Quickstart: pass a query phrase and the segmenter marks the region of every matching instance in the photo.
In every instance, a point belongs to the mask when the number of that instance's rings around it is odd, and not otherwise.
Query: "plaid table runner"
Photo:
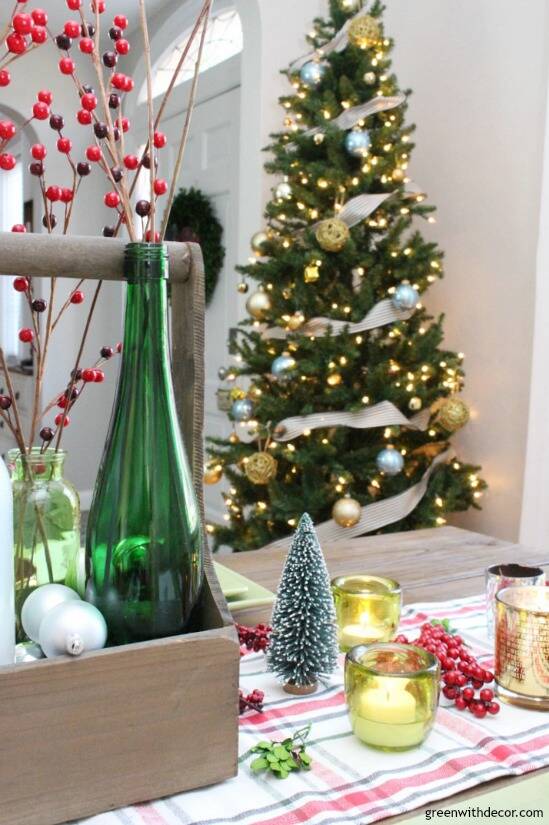
[[[501,776],[522,774],[549,765],[549,714],[502,705],[499,715],[480,720],[454,708],[440,706],[434,730],[423,745],[417,749],[394,754],[372,750],[356,739],[350,729],[344,700],[342,669],[333,677],[331,685],[309,697],[297,698],[286,694],[265,669],[264,655],[251,653],[241,660],[241,687],[248,691],[254,688],[264,689],[266,700],[263,714],[250,712],[241,717],[239,743],[240,763],[238,776],[219,785],[85,819],[85,825],[271,825],[339,825],[345,823],[365,824],[407,811]],[[414,638],[414,629],[427,619],[447,617],[486,667],[492,666],[492,650],[486,638],[484,596],[449,602],[417,604],[404,608],[400,630]],[[312,726],[308,749],[314,761],[310,772],[291,773],[287,779],[251,775],[248,765],[250,749],[261,739],[282,739],[311,722]]]

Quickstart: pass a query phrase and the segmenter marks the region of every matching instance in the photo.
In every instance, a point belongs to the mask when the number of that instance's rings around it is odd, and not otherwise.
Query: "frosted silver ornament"
[[[21,620],[24,631],[32,641],[39,642],[39,635],[41,623],[48,612],[60,604],[69,601],[79,601],[80,597],[75,591],[64,585],[52,583],[37,588],[28,596],[23,605],[21,615]]]
[[[310,88],[318,86],[321,82],[326,70],[326,65],[315,61],[309,61],[303,65],[300,71],[300,78],[302,83],[306,86]]]
[[[45,655],[49,658],[68,654],[73,656],[77,656],[83,653],[104,648],[107,638],[107,626],[104,618],[98,609],[92,604],[82,601],[70,601],[59,604],[47,613],[40,626],[39,643]]]
[[[33,642],[29,642],[25,643],[20,643],[15,646],[15,663],[18,664],[34,662],[44,658],[44,655],[42,650],[38,644]]]
[[[228,371],[227,368],[222,366],[218,370],[218,377],[222,382],[226,379]]]
[[[291,373],[295,369],[297,365],[295,360],[288,352],[284,352],[282,355],[273,360],[271,367],[271,373],[278,379],[283,381],[289,378]]]
[[[386,448],[379,452],[376,458],[376,464],[379,470],[389,476],[394,476],[399,474],[402,470],[404,466],[404,458],[398,450],[390,448]]]
[[[246,398],[238,399],[232,404],[231,411],[231,415],[235,420],[245,422],[251,418],[253,413],[253,405],[252,401]]]
[[[287,182],[282,182],[276,186],[275,191],[275,196],[280,199],[286,200],[291,198],[292,194],[292,189],[291,185]]]
[[[364,130],[352,130],[345,136],[345,149],[352,157],[364,157],[368,152],[371,142],[369,132]]]
[[[414,287],[409,284],[400,284],[396,289],[392,297],[392,303],[397,310],[410,310],[415,308],[419,300],[419,293]]]

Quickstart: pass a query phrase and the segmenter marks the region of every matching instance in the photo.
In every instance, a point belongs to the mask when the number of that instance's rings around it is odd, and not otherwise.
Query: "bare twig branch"
[[[149,221],[152,240],[154,241],[155,233],[155,210],[156,212],[154,187],[155,179],[154,146],[154,110],[152,82],[151,52],[146,13],[145,4],[145,0],[139,0],[140,25],[142,34],[145,57],[147,92],[148,124],[148,142],[150,149],[149,153],[150,159],[149,167],[150,189],[150,208],[151,208]]]
[[[12,402],[12,408],[14,415],[16,424],[15,431],[12,427],[12,431],[17,442],[19,448],[24,455],[26,453],[26,449],[18,406],[14,391],[10,373],[6,362],[4,353],[2,348],[0,346],[0,366],[5,378],[9,396]]]
[[[209,0],[203,19],[203,27],[200,40],[198,52],[195,64],[193,80],[189,97],[184,126],[179,146],[175,165],[173,171],[169,194],[166,205],[161,228],[160,236],[162,241],[164,239],[168,224],[170,211],[174,198],[189,132],[196,95],[202,55],[207,29],[209,14],[211,7],[211,0]]]

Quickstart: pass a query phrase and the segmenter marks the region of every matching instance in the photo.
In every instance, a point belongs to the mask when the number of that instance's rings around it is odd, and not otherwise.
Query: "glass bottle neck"
[[[164,363],[169,364],[169,356],[167,326],[167,294],[166,283],[168,268],[167,248],[162,244],[135,243],[126,246],[125,269],[125,276],[127,287],[123,357],[123,369],[127,370],[133,364],[143,368],[158,369],[160,358]],[[134,375],[135,380],[139,380],[139,375]]]

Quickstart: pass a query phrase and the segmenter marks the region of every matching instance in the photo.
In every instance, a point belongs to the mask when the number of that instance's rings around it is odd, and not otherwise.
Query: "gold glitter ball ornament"
[[[305,321],[305,317],[303,313],[299,311],[290,316],[287,322],[287,326],[290,331],[295,331],[301,327]]]
[[[304,272],[304,279],[305,283],[313,283],[317,281],[320,276],[319,267],[313,264],[310,264],[305,267]]]
[[[278,463],[274,457],[269,453],[264,451],[260,451],[249,457],[245,465],[245,473],[248,479],[253,483],[259,485],[265,485],[276,476]]]
[[[252,293],[246,302],[246,308],[249,314],[256,320],[261,320],[265,314],[269,312],[271,308],[271,301],[269,295],[263,291],[259,290],[253,293]]]
[[[266,231],[260,230],[253,235],[251,239],[251,247],[254,252],[258,255],[262,255],[264,252],[264,245],[268,240],[268,236]]]
[[[343,497],[335,502],[332,511],[332,517],[339,526],[345,528],[349,528],[354,526],[360,521],[361,515],[361,504],[356,500],[349,497]]]
[[[354,45],[364,49],[376,45],[380,39],[381,33],[380,27],[378,21],[373,17],[369,15],[364,15],[353,20],[350,25],[348,31],[349,41]]]
[[[216,464],[211,464],[206,466],[204,470],[204,483],[208,485],[212,485],[218,483],[222,476],[222,465],[218,463]]]
[[[317,241],[322,249],[331,252],[337,252],[342,250],[346,244],[350,236],[350,230],[346,223],[337,218],[332,218],[320,222],[315,233]]]
[[[455,432],[464,426],[468,421],[470,417],[470,413],[466,404],[458,397],[453,396],[446,399],[441,400],[433,405],[432,409],[436,414],[436,422],[444,429],[450,432]]]

